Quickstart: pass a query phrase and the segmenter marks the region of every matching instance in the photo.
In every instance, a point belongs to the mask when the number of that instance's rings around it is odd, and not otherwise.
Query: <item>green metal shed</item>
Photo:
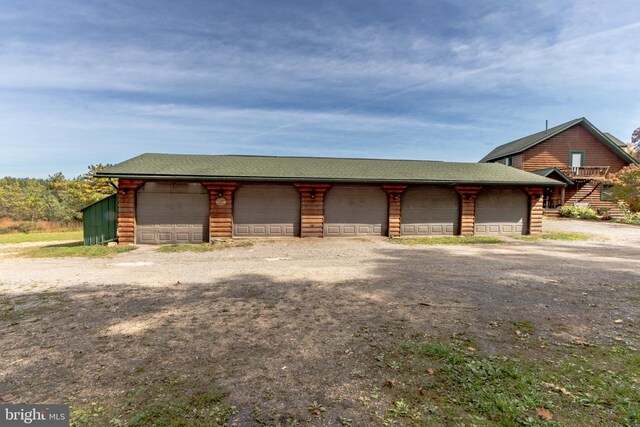
[[[106,243],[117,240],[117,195],[114,194],[107,197],[87,206],[82,209],[83,217],[83,225],[84,245],[87,246]]]

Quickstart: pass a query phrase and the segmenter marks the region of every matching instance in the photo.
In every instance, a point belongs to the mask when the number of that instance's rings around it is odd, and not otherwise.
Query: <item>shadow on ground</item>
[[[229,391],[229,402],[238,407],[238,426],[289,420],[310,420],[308,406],[320,401],[328,411],[322,414],[331,425],[338,416],[355,419],[364,424],[377,422],[375,406],[367,414],[359,398],[384,384],[385,379],[371,376],[383,347],[416,337],[431,338],[462,336],[472,340],[481,352],[534,352],[536,357],[546,357],[555,343],[562,345],[577,339],[594,344],[624,341],[637,346],[639,336],[632,323],[639,310],[640,272],[628,266],[629,251],[586,248],[571,261],[557,256],[558,251],[576,250],[559,245],[533,260],[524,244],[521,254],[493,248],[461,256],[453,246],[424,249],[379,248],[383,260],[366,266],[377,278],[326,284],[312,280],[278,281],[261,274],[235,276],[216,283],[178,283],[168,287],[135,287],[124,284],[95,287],[81,286],[54,293],[27,293],[3,299],[0,308],[0,346],[3,364],[0,379],[0,397],[18,402],[70,402],[82,406],[94,401],[116,410],[128,391],[175,378],[185,381],[208,380],[214,388]],[[516,333],[514,322],[526,322],[536,330],[524,339]],[[561,273],[546,271],[545,264],[566,262]]]

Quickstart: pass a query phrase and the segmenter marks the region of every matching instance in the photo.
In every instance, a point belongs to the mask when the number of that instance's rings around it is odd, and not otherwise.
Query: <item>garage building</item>
[[[423,236],[490,234],[500,235],[537,233],[541,231],[542,209],[541,197],[545,188],[565,185],[561,182],[495,163],[461,163],[407,160],[248,156],[144,154],[97,172],[98,177],[118,179],[118,242],[124,244],[203,243],[217,238],[274,237]]]

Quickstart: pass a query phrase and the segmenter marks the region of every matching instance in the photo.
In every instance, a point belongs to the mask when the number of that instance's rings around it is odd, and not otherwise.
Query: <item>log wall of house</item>
[[[528,234],[542,234],[543,204],[543,189],[539,187],[533,188],[524,188],[529,197],[529,219],[528,223],[529,227]]]
[[[234,182],[216,182],[206,181],[201,184],[208,190],[210,203],[209,227],[210,241],[212,241],[216,238],[231,238],[233,234],[233,192],[238,188],[238,184]]]
[[[546,168],[554,167],[565,169],[569,167],[569,159],[571,151],[584,151],[584,166],[610,166],[609,173],[614,173],[627,166],[627,162],[620,157],[609,147],[600,141],[582,126],[578,124],[525,151],[523,155],[523,169],[528,172]]]
[[[519,169],[523,169],[523,155],[521,154],[516,155],[512,156],[512,166]]]
[[[592,180],[594,181],[581,182],[576,185],[568,186],[565,192],[565,203],[570,205],[578,203],[582,204],[586,204],[595,209],[604,208],[609,209],[614,216],[620,216],[622,213],[615,202],[605,200],[601,200],[602,184],[598,181]]]
[[[118,214],[117,235],[118,243],[124,245],[135,244],[135,232],[136,210],[135,206],[136,200],[136,192],[139,186],[143,184],[142,180],[119,179],[118,186]]]
[[[388,197],[388,237],[400,237],[401,233],[401,215],[402,197],[407,187],[406,185],[384,185],[383,187]]]
[[[460,235],[465,236],[473,236],[475,232],[476,209],[475,204],[478,194],[483,187],[477,186],[456,186],[455,189],[460,195],[461,199],[460,216],[461,214],[460,223]]]
[[[295,185],[300,194],[301,200],[300,237],[323,237],[324,231],[324,202],[325,194],[331,186],[328,184],[315,184],[301,183]]]

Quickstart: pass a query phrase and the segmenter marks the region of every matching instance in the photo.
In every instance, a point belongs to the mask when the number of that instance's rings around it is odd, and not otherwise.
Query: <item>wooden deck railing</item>
[[[602,178],[606,177],[610,167],[608,166],[583,166],[579,167],[564,168],[563,172],[572,178],[581,179],[593,179]]]

